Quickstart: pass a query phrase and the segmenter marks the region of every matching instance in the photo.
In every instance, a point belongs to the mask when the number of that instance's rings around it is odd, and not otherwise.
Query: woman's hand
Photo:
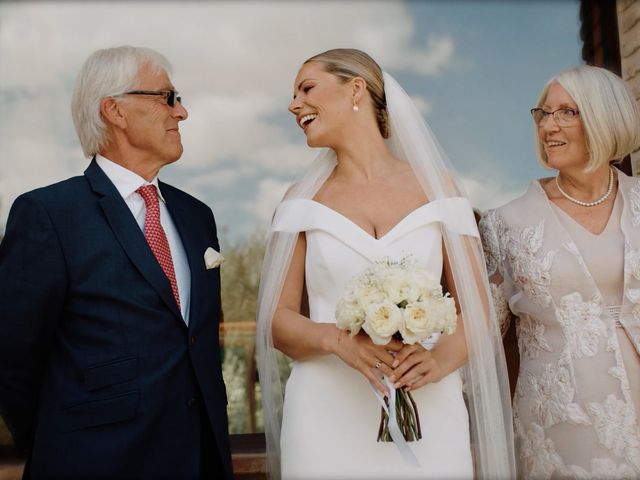
[[[418,343],[414,345],[405,345],[396,356],[395,361],[392,365],[393,369],[390,379],[394,384],[394,388],[403,388],[408,391],[416,389],[430,383],[434,383],[440,381],[447,373],[438,360],[438,357]]]
[[[387,345],[375,345],[368,336],[363,331],[353,337],[343,330],[339,330],[338,335],[334,349],[334,353],[343,361],[350,366],[363,374],[383,395],[388,396],[390,392],[388,390],[375,373],[375,368],[390,378],[393,373],[393,364],[395,360],[394,354],[402,349],[402,343],[396,339],[392,339]]]

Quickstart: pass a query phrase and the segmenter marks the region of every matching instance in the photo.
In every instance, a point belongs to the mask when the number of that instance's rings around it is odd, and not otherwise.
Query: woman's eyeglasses
[[[557,125],[561,127],[566,127],[574,125],[578,119],[579,111],[571,108],[564,108],[558,109],[552,112],[548,112],[541,108],[532,108],[530,111],[535,123],[539,128],[549,116],[552,116]]]

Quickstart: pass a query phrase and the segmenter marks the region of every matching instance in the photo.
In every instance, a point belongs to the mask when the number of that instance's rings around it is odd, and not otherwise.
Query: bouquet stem
[[[417,406],[410,392],[398,388],[395,392],[396,420],[404,439],[408,442],[420,440],[422,436]],[[389,417],[385,411],[381,406],[381,419],[378,434],[377,441],[382,442],[392,442],[393,440],[390,434],[389,427]],[[389,402],[386,397],[385,402],[389,407]]]

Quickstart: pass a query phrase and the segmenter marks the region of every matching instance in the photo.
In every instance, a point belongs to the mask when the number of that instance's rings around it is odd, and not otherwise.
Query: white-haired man
[[[204,203],[156,179],[160,168],[179,159],[183,150],[178,126],[188,115],[172,85],[168,60],[153,50],[125,46],[97,51],[88,58],[79,74],[72,101],[73,118],[85,155],[93,159],[83,175],[21,195],[12,206],[0,254],[0,408],[17,444],[28,452],[25,478],[232,478],[226,411],[226,399],[217,334],[221,311],[219,270],[210,259],[219,249],[213,213]]]

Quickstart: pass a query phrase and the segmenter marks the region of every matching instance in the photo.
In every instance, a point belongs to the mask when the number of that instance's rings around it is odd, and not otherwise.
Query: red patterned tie
[[[159,202],[156,187],[153,185],[145,185],[136,190],[143,198],[146,206],[146,210],[144,228],[144,235],[153,253],[165,274],[170,282],[175,300],[180,310],[180,304],[179,293],[169,244],[164,230],[160,222],[160,215]]]

